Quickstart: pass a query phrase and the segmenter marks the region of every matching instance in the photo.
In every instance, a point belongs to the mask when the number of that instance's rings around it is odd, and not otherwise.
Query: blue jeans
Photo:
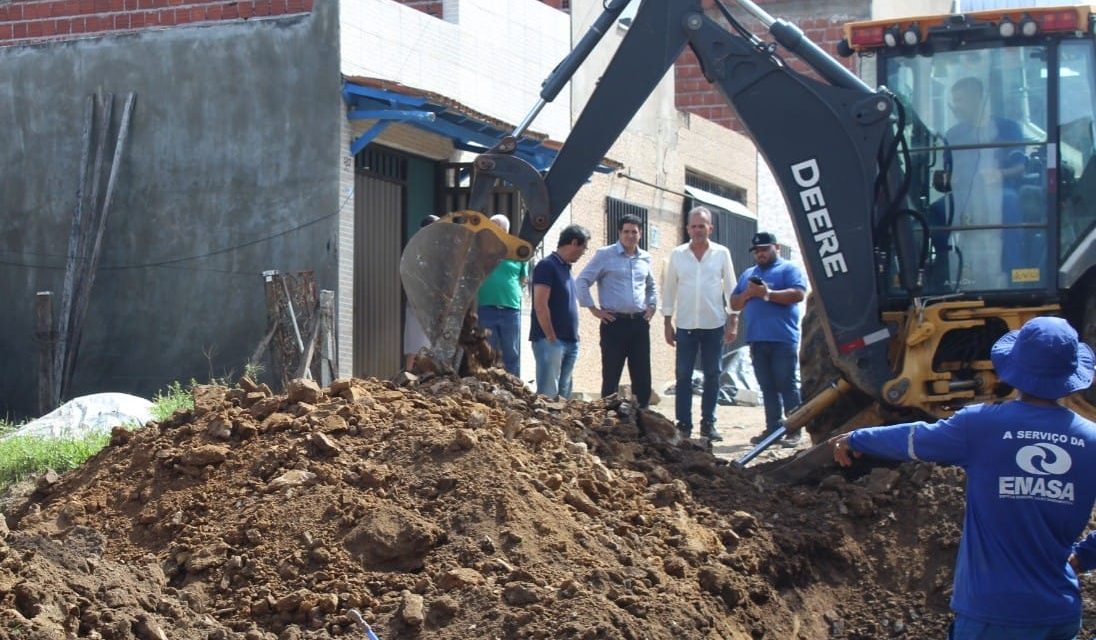
[[[719,378],[722,347],[723,328],[690,330],[677,328],[675,333],[676,351],[675,414],[676,422],[690,430],[693,424],[691,415],[692,401],[692,375],[699,351],[703,376],[703,387],[701,403],[701,424],[714,425]]]
[[[572,389],[572,375],[578,352],[579,342],[559,340],[550,343],[547,339],[542,338],[533,341],[532,345],[536,366],[536,375],[537,393],[552,398],[560,397],[565,398],[570,398]]]
[[[494,349],[501,354],[503,365],[507,372],[520,377],[520,349],[521,317],[519,309],[496,306],[479,306],[478,311],[479,324],[481,328],[490,330],[489,342]]]
[[[1061,625],[1041,627],[1009,627],[988,624],[957,614],[948,635],[948,640],[1075,640],[1081,627],[1081,620]]]
[[[801,402],[799,387],[797,344],[782,342],[754,342],[749,344],[755,374],[763,394],[766,422],[766,431],[771,431],[781,426],[785,413],[791,413]]]

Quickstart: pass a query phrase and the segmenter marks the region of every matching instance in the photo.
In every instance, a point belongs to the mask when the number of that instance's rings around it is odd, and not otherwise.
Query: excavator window
[[[897,95],[906,113],[906,134],[909,145],[910,196],[915,208],[923,214],[929,227],[929,258],[923,292],[929,295],[959,292],[998,292],[1048,288],[1054,281],[1048,250],[1052,221],[1048,219],[1053,191],[1048,180],[1048,45],[999,46],[995,45],[934,50],[931,55],[884,58],[884,81]]]
[[[1061,260],[1066,259],[1096,224],[1096,166],[1093,166],[1096,155],[1096,134],[1094,130],[1096,119],[1096,66],[1091,41],[1083,40],[1063,43],[1060,48],[1059,61],[1059,92],[1058,107],[1060,163],[1058,173],[1058,187],[1060,219],[1059,238]]]

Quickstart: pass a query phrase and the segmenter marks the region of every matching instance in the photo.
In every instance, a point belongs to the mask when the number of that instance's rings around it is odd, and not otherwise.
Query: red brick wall
[[[128,32],[152,28],[162,28],[184,24],[223,21],[239,21],[257,17],[304,13],[311,12],[314,0],[28,0],[10,0],[5,3],[0,0],[0,46],[7,46],[54,40],[64,40],[92,34],[111,32]]]
[[[856,57],[842,58],[836,54],[836,46],[843,36],[843,25],[850,20],[865,19],[870,16],[870,3],[866,0],[847,0],[843,2],[823,4],[820,12],[819,3],[808,0],[761,0],[757,3],[775,17],[786,19],[795,24],[812,40],[852,70],[856,71]],[[724,98],[704,77],[700,70],[699,64],[691,49],[687,49],[675,65],[676,106],[681,110],[693,113],[738,131],[744,130]],[[773,39],[761,24],[745,17],[742,11],[732,6],[732,14],[751,31],[768,43]],[[813,75],[812,71],[793,55],[781,49],[780,55],[794,70]],[[729,29],[711,0],[705,0],[704,4],[708,15]]]

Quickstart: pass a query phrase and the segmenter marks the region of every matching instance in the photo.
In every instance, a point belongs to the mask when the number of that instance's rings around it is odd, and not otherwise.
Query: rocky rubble
[[[299,379],[282,396],[245,379],[237,389],[201,387],[194,409],[136,431],[114,430],[111,445],[75,472],[40,482],[30,497],[8,509],[6,526],[0,529],[0,638],[235,639],[365,638],[357,611],[380,638],[832,638],[942,637],[962,511],[961,472],[918,465],[876,469],[858,479],[835,474],[815,486],[780,486],[675,439],[672,423],[614,399],[592,402],[547,402],[495,369],[476,378],[404,377],[401,385],[375,380],[339,380],[326,389]]]

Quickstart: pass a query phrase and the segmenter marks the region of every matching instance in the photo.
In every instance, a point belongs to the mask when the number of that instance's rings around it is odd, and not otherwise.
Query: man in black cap
[[[774,234],[762,231],[753,235],[751,251],[756,264],[742,273],[731,298],[731,308],[736,311],[741,310],[746,324],[746,340],[749,345],[753,367],[762,392],[766,419],[766,431],[750,441],[756,444],[782,425],[785,413],[794,410],[800,403],[798,364],[799,326],[800,314],[798,305],[805,297],[807,282],[802,270],[779,256],[780,247]],[[785,446],[796,446],[802,434],[798,431],[793,435],[785,438]]]
[[[1037,317],[999,339],[989,353],[998,378],[1020,392],[1018,400],[972,405],[934,424],[923,422],[859,429],[830,440],[835,460],[844,467],[864,453],[894,460],[916,459],[960,466],[966,471],[966,510],[957,559],[951,607],[956,615],[949,638],[953,640],[1021,638],[1025,640],[1074,640],[1081,625],[1082,605],[1077,573],[1096,568],[1096,537],[1090,536],[1078,545],[1073,544],[1087,526],[1096,498],[1096,424],[1061,406],[1057,400],[1091,386],[1094,374],[1094,350],[1078,340],[1077,332],[1062,318]]]

